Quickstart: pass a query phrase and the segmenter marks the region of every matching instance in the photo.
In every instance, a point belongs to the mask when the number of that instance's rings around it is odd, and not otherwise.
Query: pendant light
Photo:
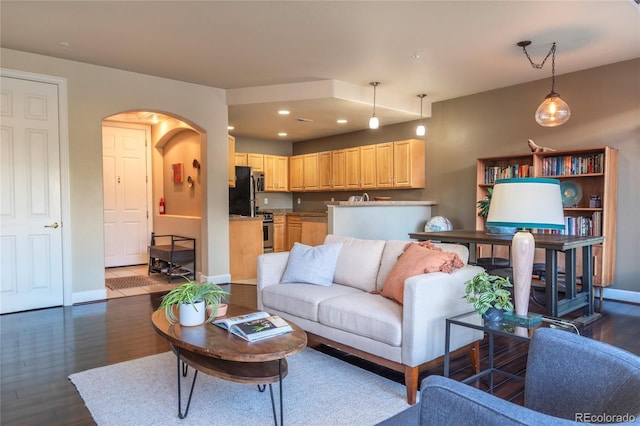
[[[377,86],[381,83],[377,82],[370,82],[369,84],[374,87],[373,108],[373,113],[369,121],[369,128],[372,129],[378,129],[379,125],[379,121],[375,114],[376,98],[376,90]]]
[[[423,123],[423,98],[427,96],[427,94],[419,94],[416,96],[420,98],[420,124],[417,126],[416,131],[416,135],[419,136],[424,136],[426,133],[426,129]]]
[[[525,48],[530,45],[532,41],[522,41],[517,43],[517,46],[522,47],[523,51],[533,67],[537,69],[542,69],[550,54],[552,58],[552,83],[551,92],[545,98],[536,111],[535,116],[536,122],[542,126],[547,127],[555,127],[564,124],[569,120],[571,113],[569,106],[564,100],[562,100],[559,94],[555,92],[555,61],[556,43],[554,42],[549,52],[540,64],[534,63]]]

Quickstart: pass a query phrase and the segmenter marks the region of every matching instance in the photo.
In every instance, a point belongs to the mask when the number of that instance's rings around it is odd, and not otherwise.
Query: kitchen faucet
[[[365,192],[362,197],[363,199],[363,201],[367,201],[367,203],[370,199],[369,200],[369,195]]]

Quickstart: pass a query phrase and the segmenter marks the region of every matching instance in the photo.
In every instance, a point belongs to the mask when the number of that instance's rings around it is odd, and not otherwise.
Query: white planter
[[[194,304],[187,304],[179,303],[179,317],[180,325],[185,326],[194,326],[203,324],[205,320],[206,309],[204,301],[201,301]]]

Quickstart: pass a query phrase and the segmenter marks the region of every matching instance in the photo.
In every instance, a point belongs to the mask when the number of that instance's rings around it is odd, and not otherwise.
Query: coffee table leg
[[[280,426],[283,426],[284,422],[283,415],[283,396],[282,373],[282,359],[278,359],[279,375],[279,396],[280,402],[279,400],[280,406]],[[274,420],[275,426],[278,426],[278,422],[275,405],[274,397],[273,393],[272,384],[269,384],[270,396],[271,397],[272,409]]]
[[[182,419],[186,418],[189,409],[192,396],[198,373],[198,370],[194,369],[194,376],[191,387],[188,399],[186,408],[184,413],[182,413],[181,400],[181,363],[180,347],[176,347],[177,363],[177,369],[178,403],[178,418]],[[183,371],[186,373],[186,370]]]

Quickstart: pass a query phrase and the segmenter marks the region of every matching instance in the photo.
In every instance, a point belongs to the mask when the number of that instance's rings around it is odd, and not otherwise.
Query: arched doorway
[[[103,177],[104,199],[105,266],[109,268],[128,268],[124,275],[136,274],[145,275],[148,259],[147,248],[153,231],[158,234],[180,234],[195,238],[199,247],[201,243],[201,194],[200,169],[194,170],[196,161],[199,167],[203,134],[201,130],[170,114],[151,111],[132,111],[109,116],[103,120]],[[173,167],[182,167],[182,179],[176,179],[173,174]],[[160,214],[159,202],[162,197],[165,201],[165,214]],[[105,276],[113,275],[106,269]],[[195,265],[201,265],[199,258]],[[197,278],[198,271],[193,271]]]

